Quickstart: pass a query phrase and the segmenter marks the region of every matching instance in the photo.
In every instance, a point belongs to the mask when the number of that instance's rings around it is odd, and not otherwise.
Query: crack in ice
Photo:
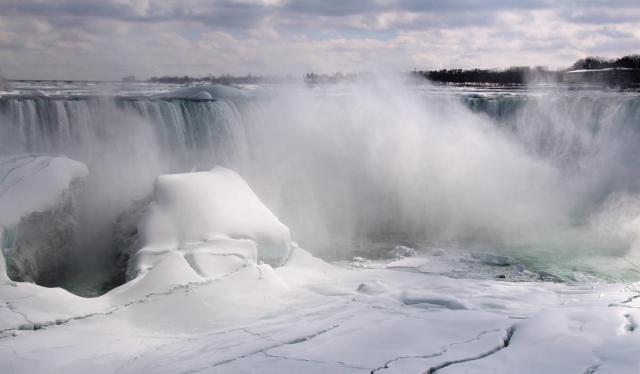
[[[190,374],[200,372],[204,370],[213,368],[256,355],[257,354],[261,354],[268,355],[267,351],[288,345],[297,344],[308,341],[317,337],[340,326],[340,322],[328,328],[316,332],[312,334],[282,342],[246,353],[239,356],[214,363],[210,365],[193,369],[183,372],[183,374]],[[251,335],[263,338],[260,334],[250,332],[243,329],[238,329]],[[330,361],[325,363],[331,363]],[[345,363],[344,365],[349,365]]]
[[[483,335],[487,334],[501,331],[501,329],[494,329],[492,330],[482,331],[476,336],[461,342],[456,342],[445,345],[441,347],[439,352],[421,355],[414,355],[400,356],[390,360],[386,361],[383,365],[371,370],[371,374],[384,370],[388,369],[391,364],[395,362],[407,359],[424,359],[436,357],[441,356],[448,351],[449,348],[458,345],[467,344],[480,339]]]
[[[435,373],[441,369],[456,364],[468,362],[482,359],[492,355],[508,347],[515,331],[515,326],[510,326],[512,327],[507,328],[501,344],[484,353],[469,358],[465,358],[457,360],[448,361],[436,366],[429,368],[424,374],[431,374]]]
[[[22,316],[28,323],[16,327],[0,330],[0,334],[11,332],[15,332],[19,330],[39,330],[48,327],[64,325],[73,321],[82,320],[98,316],[105,316],[113,314],[134,305],[143,304],[153,298],[170,295],[176,292],[183,290],[186,292],[193,288],[199,288],[227,278],[244,269],[246,265],[236,270],[221,277],[198,282],[191,282],[174,286],[165,291],[159,292],[152,292],[142,297],[114,307],[106,311],[94,312],[83,315],[57,319],[52,321],[36,322],[29,320],[27,316],[13,307],[7,301],[6,304],[13,312]],[[15,334],[1,335],[0,339],[16,336]]]
[[[267,353],[266,350],[258,352],[261,353],[267,357],[274,358],[289,360],[303,362],[311,363],[326,364],[336,364],[352,369],[364,370],[368,370],[368,368],[354,365],[348,364],[343,361],[327,361],[308,359],[294,357],[278,355]]]

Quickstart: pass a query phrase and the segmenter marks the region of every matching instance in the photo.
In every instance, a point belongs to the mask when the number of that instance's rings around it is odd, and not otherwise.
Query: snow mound
[[[159,176],[156,181],[154,201],[149,207],[139,226],[138,249],[129,255],[127,278],[132,279],[153,268],[170,252],[179,251],[196,274],[205,278],[220,277],[233,272],[249,264],[255,264],[261,261],[274,266],[280,266],[287,260],[292,246],[289,229],[276,218],[237,173],[218,166],[210,171]]]
[[[458,310],[468,309],[468,306],[458,298],[453,296],[438,293],[422,291],[405,291],[402,295],[401,299],[405,305],[409,305],[426,304],[438,306],[449,309]]]
[[[14,280],[35,282],[42,285],[51,286],[57,285],[64,276],[75,237],[75,200],[89,171],[84,164],[62,157],[27,154],[0,159],[0,246],[5,257],[0,270]]]

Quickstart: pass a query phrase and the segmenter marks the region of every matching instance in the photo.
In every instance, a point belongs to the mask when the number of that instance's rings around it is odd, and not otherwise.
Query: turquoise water
[[[547,272],[567,281],[580,281],[580,273],[595,277],[607,282],[631,282],[640,281],[640,268],[633,265],[627,261],[625,255],[621,253],[607,253],[608,251],[598,248],[563,248],[522,246],[514,248],[503,248],[496,251],[497,253],[511,257],[530,271],[538,272],[542,271]]]

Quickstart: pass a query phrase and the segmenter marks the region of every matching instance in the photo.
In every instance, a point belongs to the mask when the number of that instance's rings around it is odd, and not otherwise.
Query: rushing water
[[[83,202],[78,258],[92,258],[98,268],[113,250],[110,239],[111,226],[116,216],[151,191],[156,174],[203,169],[220,164],[238,170],[273,211],[291,228],[294,237],[305,247],[328,258],[345,258],[355,253],[376,256],[374,248],[387,248],[400,243],[419,247],[448,246],[507,253],[532,267],[560,272],[585,271],[620,280],[632,275],[622,257],[633,259],[636,238],[640,230],[640,152],[640,96],[632,93],[560,90],[531,91],[435,89],[427,86],[409,87],[388,82],[369,85],[321,89],[286,87],[218,96],[211,100],[139,94],[97,95],[90,92],[58,92],[48,96],[36,95],[26,89],[18,94],[0,97],[0,153],[60,153],[87,163],[91,172]]]

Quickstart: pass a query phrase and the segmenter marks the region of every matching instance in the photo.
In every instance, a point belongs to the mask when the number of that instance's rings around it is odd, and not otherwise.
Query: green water
[[[536,272],[545,271],[566,280],[575,279],[576,272],[593,276],[607,282],[631,282],[640,281],[640,263],[637,267],[626,260],[625,253],[607,251],[597,248],[570,248],[530,246],[503,247],[495,251],[499,254],[511,257],[517,262],[522,264],[528,270]]]

